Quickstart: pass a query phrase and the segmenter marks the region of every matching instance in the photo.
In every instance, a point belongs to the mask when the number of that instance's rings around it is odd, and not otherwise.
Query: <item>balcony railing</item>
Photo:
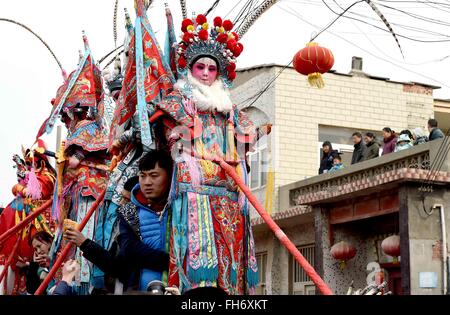
[[[406,150],[390,154],[349,166],[336,172],[323,174],[287,185],[280,188],[279,199],[279,209],[287,209],[301,205],[310,205],[350,194],[367,189],[375,188],[381,185],[402,181],[412,181],[423,182],[431,179],[433,183],[450,183],[450,160],[448,156],[445,157],[439,172],[435,171],[437,163],[432,163],[437,159],[444,156],[444,150],[440,149],[443,140],[435,140]]]

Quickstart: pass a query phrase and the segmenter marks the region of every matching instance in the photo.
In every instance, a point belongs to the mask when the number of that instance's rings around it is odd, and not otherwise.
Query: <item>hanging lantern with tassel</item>
[[[340,267],[342,271],[344,269],[346,265],[346,261],[347,261],[351,259],[356,255],[356,250],[354,246],[350,244],[345,241],[341,241],[341,242],[334,244],[331,248],[330,252],[333,257],[334,258],[340,262]]]
[[[325,85],[321,74],[328,72],[332,67],[334,63],[334,57],[331,51],[329,49],[319,46],[317,43],[311,42],[306,45],[306,47],[297,52],[293,59],[293,66],[295,70],[301,74],[308,76],[308,80],[311,86],[315,86],[322,89]]]
[[[385,254],[393,257],[393,261],[394,263],[398,263],[398,258],[400,255],[400,237],[397,235],[393,235],[388,237],[382,241],[381,246],[382,249]]]

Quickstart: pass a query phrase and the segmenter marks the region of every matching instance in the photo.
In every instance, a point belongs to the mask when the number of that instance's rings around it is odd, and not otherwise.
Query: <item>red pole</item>
[[[291,254],[293,255],[296,260],[305,271],[322,294],[327,295],[334,295],[330,289],[296,247],[289,239],[277,224],[273,220],[242,180],[231,166],[223,160],[219,160],[217,161],[229,176],[231,176],[236,183],[244,193],[250,202],[269,227],[275,234],[275,235]]]
[[[13,258],[17,250],[20,240],[20,236],[18,236],[18,238],[4,266],[5,266],[4,269],[0,275],[0,284],[5,276],[6,279],[5,275],[6,275],[10,265],[11,265]],[[5,281],[6,283],[6,280]],[[5,291],[6,293],[6,290]]]
[[[2,244],[19,230],[23,229],[29,223],[46,210],[52,204],[52,200],[48,200],[43,204],[35,210],[22,221],[13,227],[8,230],[3,234],[0,237],[0,245]]]
[[[41,295],[47,287],[49,283],[63,262],[67,257],[73,244],[69,242],[66,245],[49,272],[44,280],[34,294],[35,295]],[[100,195],[94,203],[86,214],[82,221],[77,227],[77,231],[82,231],[88,222],[93,213],[96,211],[101,201],[103,201],[106,192],[106,188]]]

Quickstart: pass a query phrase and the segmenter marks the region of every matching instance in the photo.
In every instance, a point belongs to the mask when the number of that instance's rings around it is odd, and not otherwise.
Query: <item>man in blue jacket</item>
[[[119,255],[137,275],[140,291],[145,291],[149,283],[154,280],[166,282],[168,265],[170,210],[167,203],[167,199],[170,188],[173,163],[170,154],[162,150],[153,150],[142,156],[139,162],[139,183],[131,191],[131,201],[118,209],[119,225],[120,232],[118,237],[118,241],[120,250]],[[154,268],[156,253],[163,253],[160,258],[165,268]]]
[[[117,240],[119,247],[119,252],[116,256],[93,241],[84,237],[82,233],[70,228],[65,235],[67,239],[81,248],[84,257],[96,265],[104,272],[118,278],[125,285],[124,289],[146,291],[148,283],[154,280],[166,282],[166,275],[169,264],[169,256],[168,252],[169,238],[170,210],[167,204],[167,199],[170,188],[173,163],[170,153],[155,150],[149,152],[142,156],[139,162],[139,183],[131,190],[131,201],[117,209],[119,221],[119,233]]]

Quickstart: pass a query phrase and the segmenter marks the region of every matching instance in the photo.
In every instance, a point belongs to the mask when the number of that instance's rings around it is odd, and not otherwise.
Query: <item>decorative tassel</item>
[[[324,87],[325,85],[324,81],[320,72],[315,72],[308,75],[308,81],[311,86],[314,86],[320,89]]]
[[[28,179],[27,186],[27,197],[29,197],[34,200],[38,200],[41,199],[42,195],[42,186],[40,182],[38,181],[35,170],[34,168],[31,168],[27,175]]]

